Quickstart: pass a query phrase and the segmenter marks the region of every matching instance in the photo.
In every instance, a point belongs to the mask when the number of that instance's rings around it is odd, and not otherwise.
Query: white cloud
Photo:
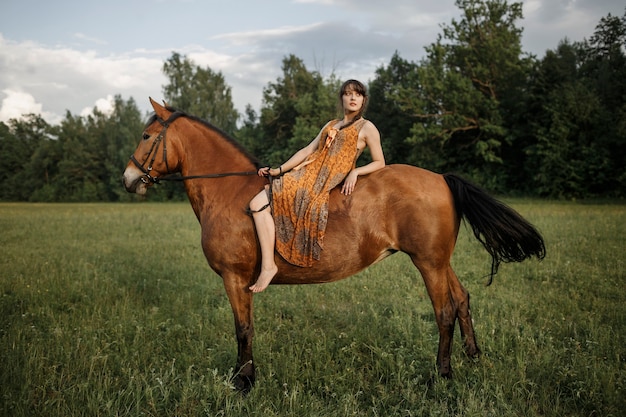
[[[0,86],[7,96],[3,101],[2,118],[20,116],[23,111],[40,112],[49,123],[55,123],[62,119],[68,110],[72,113],[87,111],[95,104],[100,110],[110,107],[107,100],[115,94],[121,94],[124,99],[134,97],[138,103],[147,103],[147,96],[158,96],[165,78],[161,72],[163,58],[137,53],[132,53],[121,55],[103,55],[93,51],[81,51],[65,47],[51,47],[28,41],[24,42],[7,41],[0,34]],[[45,103],[46,112],[41,112],[43,106],[39,103]]]
[[[106,41],[88,36],[82,33],[75,33],[74,36],[77,39],[101,45],[106,45],[107,43]]]
[[[114,99],[113,95],[107,95],[107,97],[98,99],[93,107],[86,107],[81,111],[80,115],[84,117],[88,116],[93,114],[94,108],[97,108],[99,112],[104,113],[102,114],[108,115],[112,114],[114,107]]]
[[[229,33],[214,36],[212,40],[228,40],[237,45],[245,45],[254,44],[271,39],[283,39],[300,33],[304,33],[318,28],[323,24],[319,23],[314,23],[306,26],[284,26],[272,29],[253,31],[248,31]]]
[[[5,89],[1,91],[5,95],[0,106],[0,122],[6,122],[10,119],[21,119],[23,115],[30,114],[40,114],[42,117],[50,122],[57,122],[59,121],[56,116],[48,112],[44,112],[42,104],[37,102],[33,96],[27,93],[10,89]]]

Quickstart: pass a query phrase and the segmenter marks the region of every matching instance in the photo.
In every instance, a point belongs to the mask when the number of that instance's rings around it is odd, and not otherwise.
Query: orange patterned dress
[[[329,122],[322,132],[319,148],[297,167],[272,181],[272,209],[276,227],[276,248],[283,258],[294,265],[309,267],[320,258],[323,247],[323,239],[327,223],[329,194],[332,189],[339,185],[353,168],[359,153],[357,146],[359,132],[366,120],[361,119],[341,130],[332,128],[339,120]]]

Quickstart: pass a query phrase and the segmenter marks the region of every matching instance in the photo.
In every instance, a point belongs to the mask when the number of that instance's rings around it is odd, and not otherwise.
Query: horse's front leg
[[[253,314],[253,299],[252,294],[248,289],[249,281],[243,282],[237,277],[230,277],[226,275],[223,278],[225,287],[231,306],[234,315],[236,336],[238,345],[237,362],[234,371],[233,381],[236,388],[242,392],[246,393],[251,389],[255,382],[255,368],[253,360],[252,345],[254,335]]]

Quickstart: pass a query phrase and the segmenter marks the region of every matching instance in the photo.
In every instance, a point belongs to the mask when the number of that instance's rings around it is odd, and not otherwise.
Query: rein
[[[159,183],[159,181],[181,181],[193,179],[212,178],[219,178],[231,176],[246,176],[257,175],[257,171],[239,171],[235,172],[230,172],[210,174],[193,175],[185,176],[180,175],[176,174],[172,174],[159,178],[154,178],[156,179],[155,183]]]
[[[162,130],[155,139],[144,161],[141,163],[135,158],[134,154],[130,156],[130,160],[134,163],[136,167],[142,171],[144,175],[141,177],[141,181],[146,184],[150,183],[157,184],[161,181],[181,181],[194,179],[211,178],[221,178],[231,176],[246,176],[257,175],[257,171],[243,171],[208,174],[182,176],[177,174],[170,174],[170,171],[167,160],[167,153],[166,132],[168,127],[178,118],[186,114],[177,110],[169,116],[168,120],[164,120],[159,117],[156,119],[162,126]],[[163,160],[165,163],[167,175],[160,177],[151,176],[152,167],[157,157],[159,146],[163,143]]]

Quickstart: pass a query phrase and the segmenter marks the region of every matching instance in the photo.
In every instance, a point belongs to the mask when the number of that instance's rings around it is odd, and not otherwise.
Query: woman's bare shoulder
[[[366,119],[361,129],[361,131],[365,131],[363,132],[367,134],[370,133],[377,133],[378,135],[378,130],[374,123],[369,120]]]

